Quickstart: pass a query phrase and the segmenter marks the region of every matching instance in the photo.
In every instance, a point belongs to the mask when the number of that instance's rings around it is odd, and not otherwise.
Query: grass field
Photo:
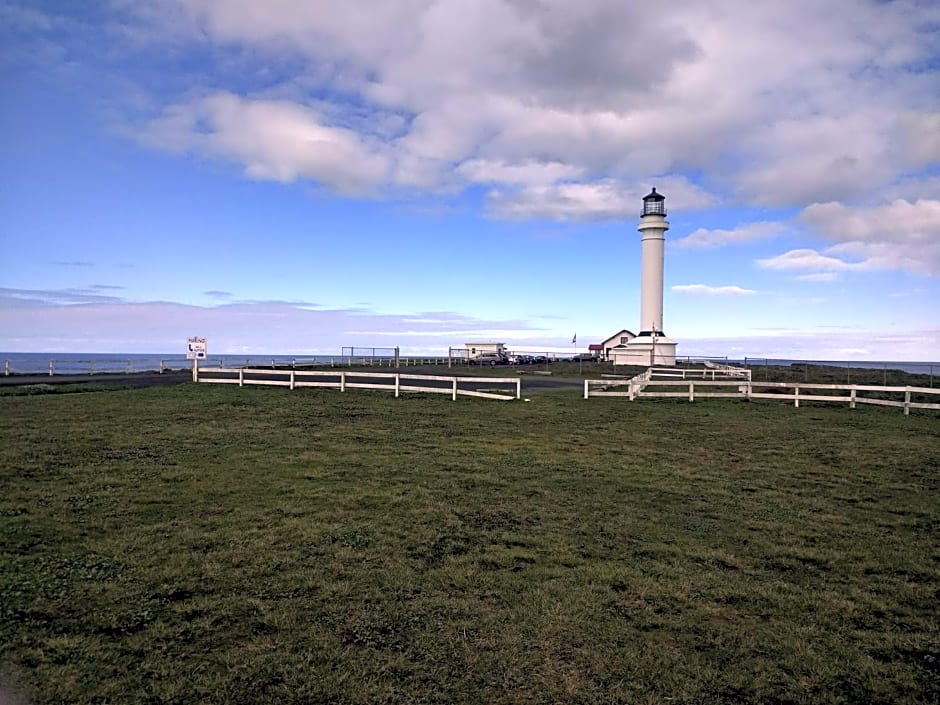
[[[349,392],[183,385],[173,387],[0,397],[0,689],[37,703],[936,703],[940,698],[940,422],[937,414],[761,403],[584,401],[572,393],[541,393],[529,403]]]

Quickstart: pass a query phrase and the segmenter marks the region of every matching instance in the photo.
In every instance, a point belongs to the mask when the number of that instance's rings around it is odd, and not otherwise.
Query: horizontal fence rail
[[[584,380],[584,398],[610,396],[627,397],[631,400],[646,398],[686,398],[691,402],[700,399],[714,398],[765,399],[792,402],[798,408],[801,401],[844,403],[854,409],[858,403],[902,408],[906,416],[913,409],[940,410],[940,403],[912,400],[913,395],[940,397],[940,389],[926,387],[867,385],[813,384],[786,382],[753,382],[749,380],[713,380],[691,379],[680,381],[673,379],[654,379],[649,371],[632,379],[614,380]],[[891,395],[896,398],[872,397],[870,393]]]
[[[273,386],[283,386],[292,389],[304,387],[316,387],[337,389],[344,392],[348,389],[370,389],[392,391],[397,398],[404,392],[448,394],[455,400],[460,396],[466,396],[502,400],[521,399],[521,380],[517,378],[471,377],[393,373],[338,371],[309,371],[289,369],[282,369],[199,367],[193,380],[202,383]]]

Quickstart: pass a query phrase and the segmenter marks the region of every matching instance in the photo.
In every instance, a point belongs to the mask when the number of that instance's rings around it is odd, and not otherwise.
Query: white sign
[[[188,337],[187,355],[187,359],[196,360],[206,359],[207,355],[207,340],[203,337]]]

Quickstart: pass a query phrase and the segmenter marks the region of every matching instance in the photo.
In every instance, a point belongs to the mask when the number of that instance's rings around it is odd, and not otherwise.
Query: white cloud
[[[168,106],[161,117],[150,122],[140,135],[146,142],[172,150],[186,150],[227,159],[242,165],[246,176],[289,183],[301,178],[314,180],[343,193],[361,193],[382,182],[389,168],[388,159],[381,144],[342,127],[327,124],[325,118],[312,108],[283,101],[250,100],[225,92],[218,92],[193,102]]]
[[[907,147],[910,159],[916,164],[925,165],[940,161],[940,112],[926,114],[908,113],[899,116],[899,126],[902,133],[903,144]]]
[[[712,286],[700,284],[690,284],[688,285],[676,285],[672,286],[672,290],[679,293],[683,293],[695,295],[720,296],[746,296],[758,293],[754,290],[731,285],[725,286]]]
[[[899,199],[889,204],[876,207],[852,209],[840,203],[816,203],[803,210],[802,217],[829,237],[844,241],[867,241],[896,240],[904,242],[926,242],[940,235],[940,200],[919,200],[914,203]]]
[[[852,208],[840,203],[816,203],[803,210],[801,219],[816,229],[822,236],[837,243],[826,251],[830,254],[850,256],[861,259],[865,268],[876,269],[896,269],[940,276],[940,200],[921,199],[913,202],[898,199],[889,204],[865,208]]]
[[[611,180],[590,184],[561,184],[545,186],[531,186],[515,191],[492,190],[487,196],[487,210],[491,215],[512,219],[543,218],[562,221],[583,219],[588,220],[621,219],[637,211],[637,199],[629,199],[617,183]]]
[[[784,3],[673,3],[653,11],[618,0],[598,0],[588,3],[520,3],[507,0],[390,0],[383,2],[280,0],[250,4],[240,0],[156,0],[149,5],[125,4],[138,19],[133,35],[184,47],[201,42],[242,62],[257,56],[276,70],[220,85],[208,100],[173,100],[147,131],[153,144],[213,155],[240,164],[250,177],[286,181],[308,178],[348,194],[389,186],[432,191],[457,189],[468,182],[494,185],[488,212],[499,217],[608,218],[634,213],[604,184],[647,182],[655,175],[704,174],[702,192],[727,193],[745,205],[798,206],[827,201],[872,202],[899,180],[918,177],[940,159],[936,69],[931,63],[940,6],[933,2],[853,0],[837,4],[800,0]],[[688,244],[723,238],[700,234]],[[330,101],[329,109],[314,108],[314,99]]]
[[[786,227],[781,223],[773,222],[755,222],[739,226],[733,229],[710,229],[700,228],[696,230],[687,237],[674,241],[673,245],[682,248],[712,248],[773,238],[784,232]]]
[[[560,180],[575,179],[582,175],[584,170],[581,168],[556,162],[542,163],[531,161],[514,164],[510,164],[503,161],[495,161],[472,159],[461,163],[456,169],[457,173],[472,182],[527,186],[552,184]]]
[[[813,249],[803,249],[792,250],[774,257],[757,260],[757,264],[762,268],[776,270],[818,270],[830,272],[835,271],[855,270],[868,268],[864,262],[848,262],[835,257],[827,256]]]
[[[518,189],[492,189],[487,196],[487,212],[492,216],[511,219],[541,218],[561,221],[638,219],[642,196],[648,192],[649,187],[637,184],[628,185],[614,179],[605,179],[591,183],[564,183],[530,186]],[[681,178],[669,177],[655,180],[663,193],[668,193],[667,208],[688,209],[704,208],[714,202],[714,198],[698,187]]]
[[[776,121],[763,130],[750,135],[750,151],[757,155],[760,166],[742,172],[738,177],[738,191],[751,203],[766,206],[792,205],[818,201],[854,198],[874,191],[891,182],[898,170],[897,161],[888,158],[895,116],[887,107],[867,106],[865,114],[800,117]]]
[[[824,282],[828,282],[837,281],[839,278],[839,274],[835,272],[818,272],[816,273],[804,274],[796,276],[795,279],[801,281]]]

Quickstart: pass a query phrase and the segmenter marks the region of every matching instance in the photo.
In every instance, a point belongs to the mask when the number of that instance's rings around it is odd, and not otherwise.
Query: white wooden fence
[[[277,386],[284,386],[294,389],[300,387],[320,387],[337,389],[344,392],[348,389],[371,389],[391,391],[398,397],[404,392],[449,394],[454,401],[459,396],[479,397],[488,399],[509,400],[521,398],[521,380],[517,378],[503,378],[472,376],[446,376],[372,372],[332,371],[304,371],[289,369],[276,370],[255,368],[224,368],[211,367],[195,369],[194,380],[200,383]]]
[[[691,403],[697,399],[716,398],[765,399],[793,402],[795,407],[799,407],[801,401],[847,403],[853,410],[859,403],[903,408],[905,416],[909,414],[911,409],[940,410],[940,404],[911,401],[911,394],[940,395],[940,389],[917,387],[893,387],[889,386],[817,384],[786,382],[753,382],[749,379],[739,380],[714,380],[692,379],[681,381],[674,379],[653,379],[650,370],[640,376],[627,380],[584,380],[584,398],[604,396],[628,397],[631,401],[640,398],[687,398]],[[864,396],[870,392],[888,393],[903,398],[887,399]],[[830,392],[825,394],[815,393],[820,391]]]

